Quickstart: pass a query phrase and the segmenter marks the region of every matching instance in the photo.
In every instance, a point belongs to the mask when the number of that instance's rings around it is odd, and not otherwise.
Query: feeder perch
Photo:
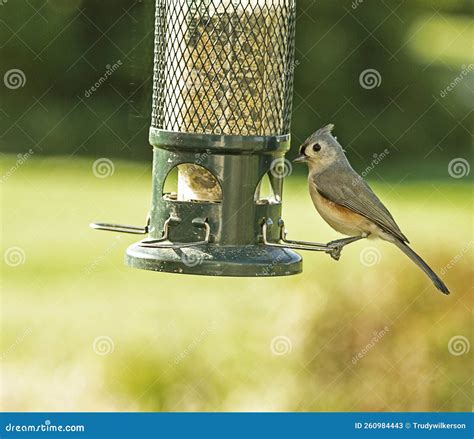
[[[152,205],[145,227],[97,223],[90,225],[97,229],[136,234],[148,234],[147,238],[129,247],[126,253],[126,263],[132,267],[162,272],[233,276],[275,276],[296,274],[302,271],[302,257],[291,249],[328,251],[328,247],[322,244],[287,240],[282,217],[282,187],[285,165],[284,156],[290,146],[290,126],[294,64],[295,0],[194,0],[182,1],[156,0],[156,11],[153,106],[150,140],[154,152],[153,169]],[[165,180],[176,167],[178,171],[177,192],[164,193]],[[261,196],[263,179],[269,179],[272,195],[266,198]]]

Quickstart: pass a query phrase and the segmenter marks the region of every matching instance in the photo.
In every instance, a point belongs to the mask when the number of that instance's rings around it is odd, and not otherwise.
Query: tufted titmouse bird
[[[293,162],[308,162],[309,172],[308,181],[311,198],[318,212],[329,225],[337,231],[351,237],[333,241],[327,245],[333,250],[331,254],[335,259],[339,259],[341,250],[345,245],[370,236],[374,236],[393,243],[427,274],[437,288],[444,294],[449,294],[447,287],[443,282],[423,260],[407,245],[409,241],[401,231],[390,213],[366,183],[360,175],[355,172],[349,163],[340,144],[331,133],[335,125],[330,124],[313,133],[300,147],[299,155]]]

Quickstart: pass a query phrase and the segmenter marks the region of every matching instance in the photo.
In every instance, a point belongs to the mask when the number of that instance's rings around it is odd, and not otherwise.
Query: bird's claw
[[[327,252],[334,260],[338,261],[340,259],[342,248],[343,250],[343,246],[340,242],[334,241],[327,243],[328,250],[326,250],[326,254]]]

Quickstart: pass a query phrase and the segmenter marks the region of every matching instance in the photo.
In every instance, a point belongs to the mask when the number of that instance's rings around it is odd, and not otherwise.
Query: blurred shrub
[[[315,1],[299,0],[298,7],[293,133],[296,144],[321,125],[330,121],[336,123],[337,133],[355,161],[364,167],[374,154],[390,148],[390,165],[426,158],[433,160],[466,154],[470,143],[467,95],[472,74],[443,98],[441,93],[470,61],[468,55],[470,41],[468,28],[470,8],[468,1],[424,0],[405,2],[370,2],[362,0]],[[149,160],[148,131],[151,104],[154,7],[154,0],[119,0],[98,2],[91,0],[33,0],[16,4],[6,1],[0,9],[1,76],[13,68],[24,71],[26,82],[19,90],[0,86],[0,149],[5,152],[21,152],[33,148],[37,153],[105,155]],[[359,76],[366,69],[375,69],[380,76],[379,86],[369,89],[361,86]]]

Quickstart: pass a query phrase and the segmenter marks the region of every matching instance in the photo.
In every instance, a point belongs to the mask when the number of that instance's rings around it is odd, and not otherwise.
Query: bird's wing
[[[408,242],[407,238],[401,231],[391,214],[361,177],[353,169],[329,169],[313,176],[313,180],[319,193],[324,197],[337,204],[345,207],[365,217],[376,224],[383,230],[404,242]],[[334,173],[337,173],[337,184],[334,184],[335,180]]]

